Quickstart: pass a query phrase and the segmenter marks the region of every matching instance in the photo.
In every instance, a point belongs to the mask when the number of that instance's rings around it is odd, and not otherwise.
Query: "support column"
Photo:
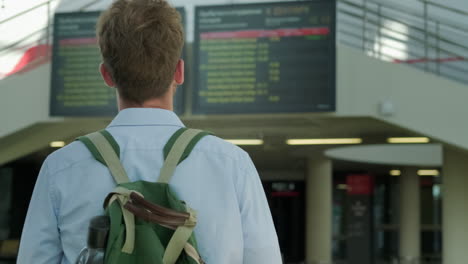
[[[400,219],[399,223],[400,227],[399,232],[399,253],[401,264],[418,264],[421,256],[421,216],[420,212],[421,208],[420,201],[420,180],[416,168],[408,168],[403,169],[400,178]]]
[[[306,178],[306,241],[305,245],[306,261],[307,264],[330,264],[332,261],[332,161],[324,157],[319,156],[317,157],[310,157],[308,161],[308,174]]]
[[[466,152],[450,148],[444,148],[444,155],[443,177],[442,194],[442,211],[443,259],[443,264],[466,264],[468,257],[468,168],[468,155]]]

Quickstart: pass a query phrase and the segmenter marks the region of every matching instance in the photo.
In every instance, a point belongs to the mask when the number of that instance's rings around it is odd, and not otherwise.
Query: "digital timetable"
[[[295,2],[197,7],[195,13],[195,42],[194,46],[195,68],[195,80],[192,109],[194,114],[227,114],[313,112],[335,111],[335,1],[303,1]]]
[[[71,13],[59,13],[55,15],[52,54],[52,72],[51,83],[50,116],[112,116],[117,113],[116,94],[115,89],[107,87],[101,77],[99,71],[99,66],[101,59],[96,37],[95,28],[100,12],[75,12]],[[185,110],[183,101],[184,86],[178,88],[175,100],[175,113],[181,113]],[[183,9],[177,9],[181,15],[183,23],[184,22],[185,14]]]

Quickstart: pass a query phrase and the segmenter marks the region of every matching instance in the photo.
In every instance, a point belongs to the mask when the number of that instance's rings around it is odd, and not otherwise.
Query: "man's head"
[[[115,86],[118,90],[120,97],[131,104],[142,105],[145,101],[165,96],[171,88],[183,82],[183,63],[180,58],[184,42],[182,25],[179,13],[164,0],[116,0],[110,8],[102,13],[97,24],[97,36],[103,59],[101,67],[101,72],[108,86]]]

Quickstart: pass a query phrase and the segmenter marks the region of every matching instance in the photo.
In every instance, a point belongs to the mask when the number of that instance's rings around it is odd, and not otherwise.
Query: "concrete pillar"
[[[442,197],[442,212],[443,258],[443,264],[466,264],[468,257],[468,153],[466,152],[450,148],[444,148],[444,155]]]
[[[418,264],[421,256],[421,218],[420,214],[421,210],[420,197],[420,181],[417,172],[417,168],[403,168],[400,178],[400,219],[399,223],[400,227],[399,234],[399,255],[401,260],[401,264]]]
[[[307,264],[328,264],[332,262],[332,161],[324,157],[311,157],[308,161],[308,174],[306,178],[306,241],[305,245],[306,261]]]

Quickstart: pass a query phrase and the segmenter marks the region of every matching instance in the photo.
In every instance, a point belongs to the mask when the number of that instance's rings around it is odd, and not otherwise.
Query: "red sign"
[[[304,36],[323,35],[327,35],[330,33],[330,29],[327,27],[319,27],[317,28],[311,28],[289,29],[285,29],[263,30],[251,30],[237,31],[215,32],[209,32],[201,33],[201,39],[218,39],[241,38],[256,38],[279,37]]]
[[[371,175],[367,174],[356,174],[354,175],[348,175],[347,178],[347,186],[348,194],[351,195],[370,195],[373,193],[374,189],[374,183],[373,178]]]
[[[60,46],[64,46],[66,45],[70,46],[79,45],[93,45],[97,43],[97,39],[96,37],[92,37],[90,38],[79,38],[61,39],[60,42]]]

